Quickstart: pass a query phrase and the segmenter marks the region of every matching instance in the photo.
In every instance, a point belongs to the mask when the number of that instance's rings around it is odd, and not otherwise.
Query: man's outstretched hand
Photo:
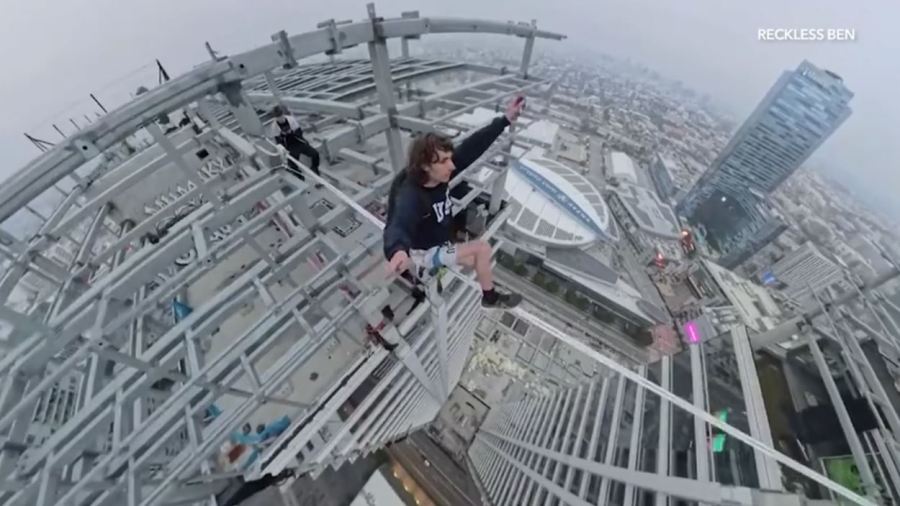
[[[524,109],[525,105],[525,96],[517,96],[512,99],[509,103],[506,108],[505,115],[508,120],[511,123],[516,121],[521,113]]]
[[[405,271],[409,268],[411,262],[407,252],[402,250],[396,252],[389,261],[387,266],[388,276],[401,273]]]

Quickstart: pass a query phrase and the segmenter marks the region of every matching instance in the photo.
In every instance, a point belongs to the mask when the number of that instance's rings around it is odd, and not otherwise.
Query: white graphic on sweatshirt
[[[435,213],[436,221],[441,224],[444,220],[444,218],[452,215],[452,202],[448,197],[446,200],[432,204],[433,209]]]

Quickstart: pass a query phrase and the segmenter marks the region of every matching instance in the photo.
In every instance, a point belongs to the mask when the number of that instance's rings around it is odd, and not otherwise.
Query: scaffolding
[[[819,504],[896,504],[899,499],[897,397],[888,390],[897,377],[897,326],[900,309],[876,290],[900,273],[893,261],[891,270],[866,286],[853,283],[853,291],[830,299],[815,293],[817,306],[761,333],[738,324],[723,336],[707,336],[676,356],[664,356],[659,362],[634,366],[618,362],[530,313],[516,308],[512,314],[593,360],[600,368],[590,379],[579,378],[552,389],[525,389],[507,403],[493,408],[468,453],[486,494],[494,504],[535,504],[555,500],[569,504],[668,504],[673,500],[704,504],[803,504],[807,497]],[[775,394],[764,390],[755,356],[759,351],[783,358],[801,353],[810,355],[808,373],[823,385],[825,403],[833,407],[839,430],[850,452],[845,460],[858,470],[858,489],[852,490],[824,475],[822,468],[800,462],[774,444],[771,404],[764,399]],[[875,421],[867,427],[858,426],[861,414],[849,412],[852,397],[863,402]]]
[[[277,31],[269,44],[229,57],[210,51],[211,61],[170,79],[44,151],[0,188],[0,251],[6,268],[1,278],[0,403],[0,502],[13,505],[208,504],[237,476],[250,480],[291,470],[312,476],[363,456],[430,423],[459,379],[480,314],[479,289],[471,278],[455,272],[441,282],[429,280],[424,304],[402,280],[385,281],[380,243],[384,194],[403,162],[402,147],[411,132],[465,133],[452,118],[522,93],[544,94],[548,109],[554,87],[529,72],[535,40],[564,38],[528,23],[421,17],[413,11],[396,18],[379,18],[371,4],[363,22],[324,21],[315,31],[293,35]],[[629,380],[637,405],[656,394],[662,414],[676,407],[687,412],[698,435],[709,425],[738,439],[756,451],[766,484],[778,489],[775,461],[862,505],[872,503],[780,453],[755,430],[741,431],[646,379],[647,365],[623,366],[525,311],[515,314],[596,360],[605,374],[619,374],[619,382],[598,379],[541,397],[532,397],[495,410],[469,455],[495,503],[516,503],[525,485],[535,484],[568,503],[583,505],[588,471],[629,484],[629,498],[642,486],[702,502],[745,501],[751,490],[716,486],[709,477],[677,482],[638,472],[636,457],[629,456],[624,470],[614,468],[608,448],[601,463],[573,456],[572,450],[539,449],[536,436],[558,448],[564,434],[587,434],[588,409],[625,397]],[[409,41],[430,33],[494,33],[524,38],[523,57],[516,71],[409,57]],[[327,164],[322,178],[264,138],[269,108],[279,103],[302,118],[313,144]],[[482,162],[491,173],[486,179],[464,178],[470,191],[455,200],[454,214],[486,194],[492,218],[481,237],[498,248],[503,240],[497,234],[510,211],[501,206],[507,163]],[[416,82],[449,72],[478,74],[463,85],[432,93],[412,89]],[[513,129],[485,159],[508,158],[516,136]],[[895,449],[893,418],[872,441]],[[366,44],[369,60],[338,59],[345,49]],[[530,466],[549,459],[567,463],[546,477]],[[177,112],[183,118],[177,128],[162,129],[157,118]],[[869,401],[886,405],[886,394],[870,382]],[[386,40],[400,38],[402,55],[390,59]],[[321,53],[330,57],[327,63],[303,64],[301,60]],[[560,410],[573,414],[555,424],[545,422]],[[750,336],[762,346],[779,338]],[[600,424],[593,424],[591,441],[598,442]],[[516,480],[515,491],[504,487],[509,478]],[[863,366],[856,377],[872,380]],[[521,440],[523,429],[536,438]],[[630,433],[633,447],[641,436]],[[129,143],[144,140],[141,150]]]
[[[397,18],[379,18],[371,4],[362,22],[323,22],[316,31],[292,35],[278,31],[270,44],[227,57],[210,51],[211,61],[164,82],[55,145],[42,145],[42,153],[0,188],[0,249],[6,268],[0,281],[4,333],[0,369],[2,503],[7,504],[209,504],[237,476],[250,480],[291,470],[312,476],[376,450],[430,423],[458,380],[478,321],[480,291],[460,279],[447,280],[438,294],[432,282],[427,304],[417,304],[409,285],[384,280],[379,217],[387,187],[403,164],[402,143],[412,132],[455,130],[448,118],[544,86],[546,82],[526,75],[535,38],[562,39],[531,24],[423,17],[412,11]],[[492,33],[523,37],[527,49],[518,72],[408,56],[409,41],[427,33]],[[269,108],[278,103],[303,119],[308,135],[327,163],[328,180],[319,179],[264,137]],[[451,72],[478,76],[453,89],[434,93],[413,92],[414,83]],[[487,181],[469,180],[470,193],[457,202],[459,210],[490,189],[503,172],[497,169]],[[369,60],[336,58],[346,49],[366,45]],[[390,37],[402,40],[403,55],[390,59],[386,46]],[[506,216],[499,212],[483,236],[491,239]],[[328,63],[303,64],[302,59],[323,53],[332,57]],[[307,173],[305,179],[286,169],[291,162]],[[184,118],[174,128],[168,116]]]

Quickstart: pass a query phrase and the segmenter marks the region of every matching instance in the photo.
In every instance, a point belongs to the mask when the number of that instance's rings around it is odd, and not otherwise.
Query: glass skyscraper
[[[803,61],[795,71],[785,71],[716,159],[677,206],[678,212],[690,222],[703,228],[709,243],[722,254],[730,254],[758,241],[746,230],[765,229],[761,224],[772,219],[759,211],[766,197],[794,172],[851,113],[849,102],[853,95],[838,75]]]

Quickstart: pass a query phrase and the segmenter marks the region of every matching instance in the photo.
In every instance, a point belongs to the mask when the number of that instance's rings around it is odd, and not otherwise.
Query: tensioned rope
[[[878,506],[874,502],[858,494],[771,447],[699,408],[597,351],[545,321],[518,306],[510,311],[517,316],[528,321],[596,361],[691,414],[762,453],[766,456],[827,488],[837,494],[857,504],[867,506]],[[304,164],[287,154],[282,146],[275,147],[302,170],[305,176],[321,184],[381,231],[385,224],[352,198],[333,185],[323,177],[315,173]],[[449,268],[449,272],[463,282],[480,289],[475,281]]]

